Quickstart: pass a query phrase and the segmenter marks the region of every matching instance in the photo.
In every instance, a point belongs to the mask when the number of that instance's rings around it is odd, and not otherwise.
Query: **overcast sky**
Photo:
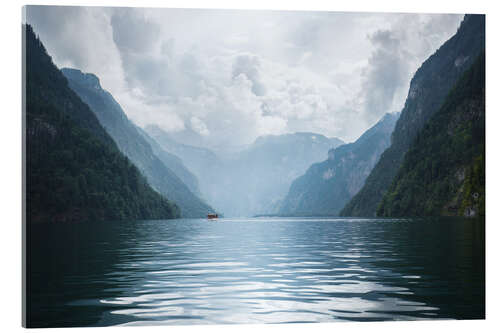
[[[28,6],[26,18],[40,37],[57,66],[77,68],[98,75],[103,88],[111,92],[130,118],[140,126],[155,124],[190,143],[203,142],[210,146],[231,143],[235,145],[251,143],[258,135],[308,131],[353,141],[387,112],[396,112],[402,110],[412,75],[426,58],[455,33],[463,15],[439,15],[315,12],[167,9]]]

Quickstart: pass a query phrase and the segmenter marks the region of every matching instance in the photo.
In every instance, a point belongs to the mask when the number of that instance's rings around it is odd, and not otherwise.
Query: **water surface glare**
[[[199,219],[89,223],[66,225],[36,225],[31,228],[28,275],[28,322],[32,327],[128,325],[324,322],[347,320],[361,321],[435,319],[469,319],[484,318],[484,221],[468,219],[353,219],[331,218],[257,218],[253,219],[221,219],[214,221]]]

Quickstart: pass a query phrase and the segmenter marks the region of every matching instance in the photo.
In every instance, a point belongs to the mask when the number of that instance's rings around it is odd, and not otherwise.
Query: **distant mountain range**
[[[99,80],[95,75],[81,72],[75,69],[65,68],[61,70],[68,80],[69,85],[90,108],[94,112],[101,123],[117,144],[120,149],[139,169],[146,177],[148,181],[157,191],[177,204],[183,217],[203,217],[213,210],[191,191],[198,192],[196,177],[188,170],[184,166],[180,159],[164,150],[129,120],[119,104],[115,100],[112,95],[101,87]],[[190,185],[191,190],[183,181]]]
[[[364,133],[359,139],[352,143],[342,145],[328,152],[328,159],[322,162],[314,164],[307,170],[305,174],[294,180],[286,197],[280,206],[279,215],[315,216],[320,215],[337,215],[349,199],[353,197],[363,185],[366,178],[378,160],[381,154],[390,144],[390,137],[399,114],[386,114],[378,123]]]
[[[456,34],[446,42],[431,56],[425,61],[412,78],[407,99],[393,133],[391,146],[383,153],[379,161],[366,180],[363,187],[340,212],[341,216],[374,216],[384,196],[388,191],[403,163],[405,156],[415,139],[434,114],[440,109],[451,90],[463,73],[472,65],[479,54],[485,49],[485,15],[466,15]]]
[[[311,164],[323,160],[329,149],[334,148],[344,142],[338,138],[328,138],[322,135],[313,133],[300,133],[260,137],[252,144],[246,147],[242,151],[230,153],[221,156],[206,148],[201,148],[177,143],[165,132],[155,126],[148,126],[145,130],[152,137],[166,150],[180,157],[188,168],[196,174],[200,182],[200,188],[203,196],[220,211],[224,212],[225,216],[250,216],[265,213],[276,213],[279,208],[280,200],[284,198],[292,181],[304,172]]]

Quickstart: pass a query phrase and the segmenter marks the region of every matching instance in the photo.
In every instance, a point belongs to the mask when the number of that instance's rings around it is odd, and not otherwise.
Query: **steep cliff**
[[[70,88],[74,90],[83,101],[88,104],[106,130],[116,142],[119,148],[141,171],[146,177],[148,181],[156,190],[176,203],[180,207],[182,217],[203,217],[213,209],[196,196],[168,166],[173,165],[177,168],[182,168],[182,162],[162,156],[163,161],[157,156],[150,144],[137,128],[127,117],[123,110],[110,93],[102,88],[98,79],[95,75],[82,72],[74,69],[65,68],[61,70],[68,80]],[[157,153],[163,154],[157,149]],[[189,174],[188,170],[183,171]]]
[[[66,79],[53,63],[40,40],[36,37],[31,26],[23,26],[26,45],[26,112],[25,116],[26,126],[26,211],[28,224],[38,222],[100,220],[174,218],[179,216],[178,207],[150,187],[137,168],[121,152],[90,109],[69,87]]]
[[[386,216],[407,216],[454,215],[469,216],[484,215],[485,195],[485,62],[484,53],[478,57],[475,63],[461,78],[450,92],[443,105],[431,118],[414,140],[405,156],[401,167],[378,208],[377,215]]]
[[[417,71],[412,79],[407,99],[393,133],[390,146],[382,155],[379,161],[366,180],[365,185],[341,211],[341,216],[374,216],[379,205],[397,173],[403,161],[404,156],[414,139],[433,114],[441,107],[449,91],[455,84],[462,73],[470,67],[474,60],[485,47],[485,15],[466,15],[456,34],[441,46],[432,56],[427,59]]]
[[[359,139],[352,143],[342,145],[328,152],[328,159],[322,162],[314,164],[301,176],[293,182],[288,193],[279,210],[279,215],[307,215],[311,216],[324,215],[337,215],[340,210],[359,190],[363,185],[366,178],[378,160],[381,154],[390,145],[390,136],[399,114],[386,114],[378,123],[364,133]]]

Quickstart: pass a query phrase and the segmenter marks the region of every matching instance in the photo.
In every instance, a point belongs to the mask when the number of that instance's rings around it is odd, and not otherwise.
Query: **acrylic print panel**
[[[64,327],[130,325],[178,325],[458,319],[485,319],[484,205],[485,197],[484,15],[416,14],[35,6],[25,6],[23,27],[25,212],[24,229],[24,326],[29,327]]]

